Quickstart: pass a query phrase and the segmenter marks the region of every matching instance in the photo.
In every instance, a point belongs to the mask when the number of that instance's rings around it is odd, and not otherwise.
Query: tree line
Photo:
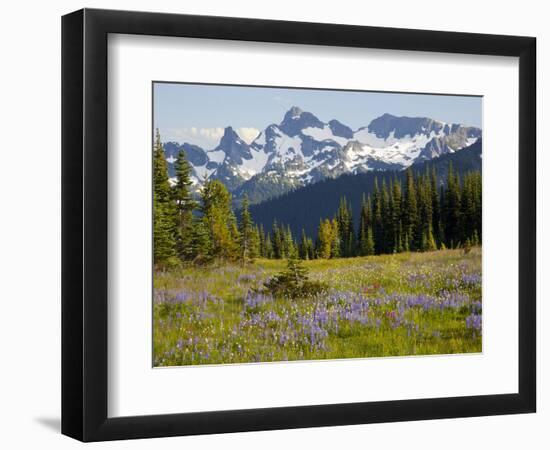
[[[157,130],[153,153],[153,178],[154,212],[153,216],[154,262],[157,267],[171,266],[183,261],[205,263],[215,259],[237,260],[245,263],[258,257],[275,259],[290,258],[312,259],[361,256],[409,251],[428,251],[481,244],[481,173],[476,171],[465,174],[462,179],[450,164],[445,185],[439,183],[433,167],[421,175],[408,168],[403,182],[395,176],[388,181],[382,177],[381,186],[375,178],[373,193],[363,197],[356,230],[351,205],[342,197],[333,218],[321,219],[314,239],[303,231],[299,237],[294,236],[289,226],[274,221],[270,230],[265,230],[262,224],[255,224],[250,213],[248,197],[244,197],[238,217],[232,209],[232,196],[220,180],[206,179],[197,200],[192,193],[191,167],[182,150],[175,161],[175,183],[170,184],[167,164],[160,136]]]

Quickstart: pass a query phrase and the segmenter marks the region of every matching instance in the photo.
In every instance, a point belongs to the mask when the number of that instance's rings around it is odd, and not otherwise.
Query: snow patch
[[[267,163],[269,156],[263,148],[259,149],[251,148],[252,159],[244,159],[239,171],[243,178],[248,179],[257,174],[262,172],[264,168]]]
[[[347,145],[348,139],[339,136],[335,136],[329,126],[324,125],[324,128],[309,127],[301,131],[303,134],[311,137],[319,142],[329,140],[336,142],[341,146]]]
[[[212,150],[207,152],[207,155],[210,161],[215,161],[213,162],[219,163],[223,162],[226,156],[224,151],[222,150],[218,150],[216,151]]]

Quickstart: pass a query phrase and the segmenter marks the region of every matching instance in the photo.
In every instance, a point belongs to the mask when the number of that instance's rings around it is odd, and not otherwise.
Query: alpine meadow
[[[465,96],[154,82],[153,89],[153,325],[153,365],[157,367],[214,364],[472,353],[482,352],[482,160],[481,97]]]

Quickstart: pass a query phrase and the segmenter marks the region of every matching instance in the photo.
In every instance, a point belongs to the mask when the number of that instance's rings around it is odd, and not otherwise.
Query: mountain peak
[[[353,131],[347,126],[343,124],[337,120],[334,119],[329,122],[329,126],[332,132],[335,136],[339,136],[344,138],[351,139],[353,138]]]
[[[238,138],[238,136],[237,134],[232,127],[233,126],[226,126],[224,130],[224,138],[228,137],[229,138]]]
[[[234,129],[230,125],[224,129],[224,134],[220,140],[219,144],[214,151],[221,150],[225,153],[224,161],[237,165],[242,164],[242,159],[251,159],[252,157],[249,147],[238,135]]]
[[[381,116],[374,119],[367,127],[369,132],[374,133],[377,137],[387,139],[393,133],[393,138],[400,139],[406,136],[424,135],[429,136],[433,132],[436,134],[440,132],[443,127],[443,123],[424,117],[411,117],[403,116],[399,117],[386,113]]]
[[[284,117],[283,122],[290,120],[298,120],[304,111],[300,108],[297,106],[292,106],[287,112]]]
[[[319,120],[316,116],[309,112],[306,112],[294,105],[285,115],[284,118],[279,127],[283,132],[292,137],[300,134],[303,129],[312,127],[317,128],[323,128],[325,124]]]
[[[282,122],[268,125],[251,144],[241,138],[236,129],[230,126],[220,129],[221,139],[214,149],[205,151],[195,146],[164,143],[170,176],[174,176],[174,164],[179,151],[184,150],[194,169],[194,178],[197,184],[206,176],[221,180],[235,196],[247,191],[256,201],[284,193],[289,189],[314,183],[326,178],[337,177],[343,174],[383,170],[401,170],[417,162],[425,161],[444,154],[452,154],[470,145],[483,134],[479,128],[441,122],[427,117],[406,117],[385,113],[376,118],[367,126],[354,131],[350,127],[335,119],[323,122],[312,113],[295,106],[285,112]]]

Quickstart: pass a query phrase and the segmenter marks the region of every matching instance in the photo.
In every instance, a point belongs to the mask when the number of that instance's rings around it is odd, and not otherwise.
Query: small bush
[[[264,283],[264,288],[274,296],[281,296],[289,298],[300,298],[313,297],[327,289],[326,283],[309,280],[307,270],[298,259],[291,258],[287,262],[287,269]]]

